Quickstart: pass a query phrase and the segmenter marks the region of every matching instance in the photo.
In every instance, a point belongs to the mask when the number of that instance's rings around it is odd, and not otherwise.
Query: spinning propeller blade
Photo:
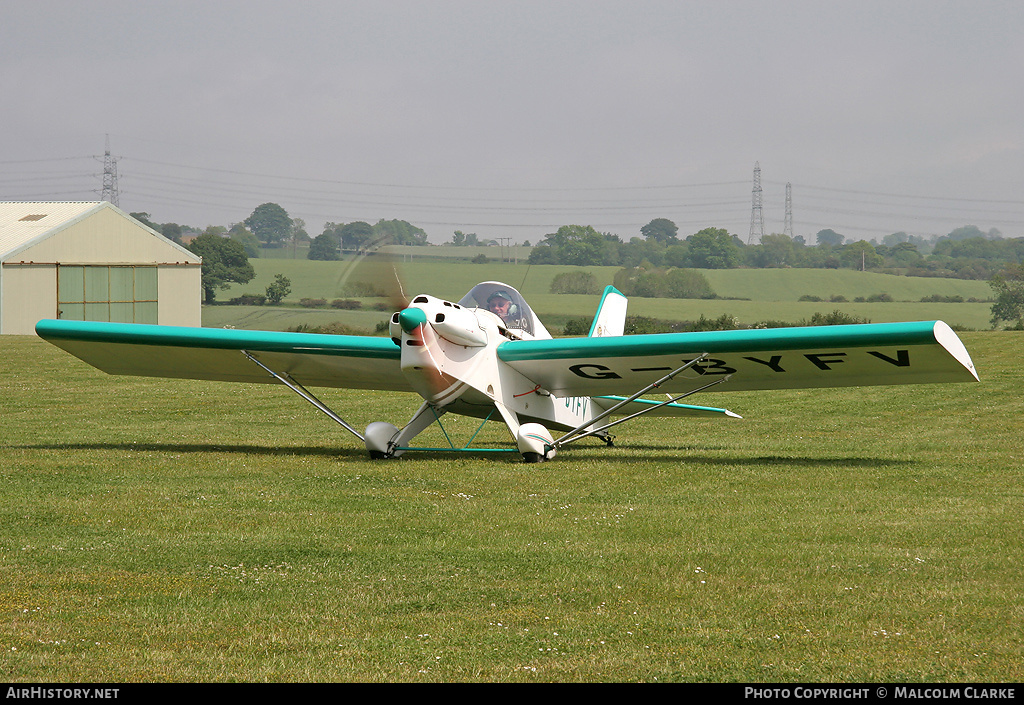
[[[345,264],[338,278],[337,289],[340,295],[353,296],[369,296],[386,298],[390,308],[394,311],[401,311],[409,305],[410,299],[405,292],[400,271],[400,258],[389,247],[389,237],[367,244],[366,248]]]

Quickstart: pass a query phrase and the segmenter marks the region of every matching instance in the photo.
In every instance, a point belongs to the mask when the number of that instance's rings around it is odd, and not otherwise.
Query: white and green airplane
[[[605,289],[588,337],[552,338],[518,291],[503,282],[479,283],[457,303],[421,294],[390,318],[390,338],[55,320],[39,321],[37,335],[106,373],[241,382],[272,382],[286,385],[361,440],[372,458],[392,458],[414,449],[412,439],[448,412],[505,423],[526,462],[551,459],[562,447],[586,437],[597,437],[612,445],[609,428],[642,415],[740,417],[726,409],[679,403],[684,398],[701,391],[735,391],[979,381],[970,355],[953,330],[941,321],[638,335],[624,335],[627,299],[612,286]],[[360,432],[310,392],[309,387],[354,388],[418,393],[424,401],[403,428],[378,420]],[[487,450],[453,445],[448,450]]]

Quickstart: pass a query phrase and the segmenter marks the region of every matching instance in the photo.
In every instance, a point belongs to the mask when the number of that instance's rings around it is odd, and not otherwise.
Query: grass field
[[[1020,574],[1024,551],[1021,426],[1023,334],[965,333],[982,379],[981,384],[710,395],[704,399],[742,413],[743,421],[642,421],[622,428],[615,448],[586,442],[541,465],[526,465],[513,457],[429,453],[370,463],[356,441],[282,387],[107,377],[33,337],[0,337],[3,432],[0,441],[0,678],[10,682],[233,681],[803,681],[1020,682],[1024,677],[1024,604]],[[323,396],[356,425],[408,417],[417,402],[406,396],[336,391]],[[504,443],[504,433],[491,424],[483,442]]]
[[[960,329],[983,330],[989,327],[991,303],[967,303],[967,299],[985,300],[991,296],[991,287],[982,281],[897,276],[847,270],[777,269],[763,270],[701,270],[721,298],[712,300],[630,298],[630,313],[667,320],[696,320],[702,315],[713,319],[725,314],[736,316],[744,325],[766,320],[798,321],[808,319],[816,312],[828,313],[836,309],[875,322],[940,319]],[[600,297],[550,294],[551,282],[558,273],[578,269],[564,266],[491,263],[484,265],[414,259],[398,262],[406,294],[427,293],[457,301],[479,281],[499,280],[518,288],[554,332],[559,332],[567,317],[593,315]],[[251,282],[217,294],[222,302],[245,293],[263,293],[278,272],[290,278],[293,291],[285,302],[295,304],[302,298],[343,299],[345,282],[381,276],[379,271],[368,273],[347,263],[301,260],[251,259],[258,276]],[[371,332],[378,321],[385,320],[391,312],[318,310],[290,307],[255,307],[217,306],[204,308],[204,325],[286,330],[302,323],[317,325],[336,320]],[[618,267],[587,267],[602,287],[612,282]],[[921,303],[921,299],[935,294],[962,297],[966,303]],[[895,300],[890,303],[857,303],[853,299],[885,293]],[[824,302],[800,302],[802,295],[819,296]],[[831,296],[845,296],[847,303],[829,303]],[[368,307],[381,299],[363,299]]]

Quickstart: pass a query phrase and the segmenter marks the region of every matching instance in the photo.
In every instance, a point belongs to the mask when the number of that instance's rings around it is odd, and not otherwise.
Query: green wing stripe
[[[36,332],[42,338],[51,342],[71,341],[199,348],[272,352],[302,352],[308,354],[344,355],[400,360],[400,350],[391,339],[365,336],[333,335],[284,332],[166,326],[57,320],[42,320],[37,323]]]
[[[506,362],[525,360],[623,357],[679,354],[797,350],[823,345],[834,346],[859,347],[878,345],[909,345],[935,343],[935,321],[927,322],[871,324],[662,334],[650,334],[605,338],[567,338],[527,341],[508,341],[498,347],[498,358]]]
[[[93,366],[109,374],[240,382],[275,383],[274,378],[242,354],[244,350],[278,373],[287,375],[307,386],[412,391],[400,369],[401,350],[388,338],[166,326],[55,320],[42,320],[35,326],[39,336]]]

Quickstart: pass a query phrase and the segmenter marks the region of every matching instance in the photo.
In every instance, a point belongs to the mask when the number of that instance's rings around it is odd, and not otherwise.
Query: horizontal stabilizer
[[[644,398],[638,398],[620,407],[614,414],[623,416],[641,412],[645,415],[667,417],[678,417],[682,416],[743,418],[737,414],[727,409],[675,403],[666,403]],[[614,396],[594,397],[594,402],[605,409],[609,408],[623,401],[628,397]]]

